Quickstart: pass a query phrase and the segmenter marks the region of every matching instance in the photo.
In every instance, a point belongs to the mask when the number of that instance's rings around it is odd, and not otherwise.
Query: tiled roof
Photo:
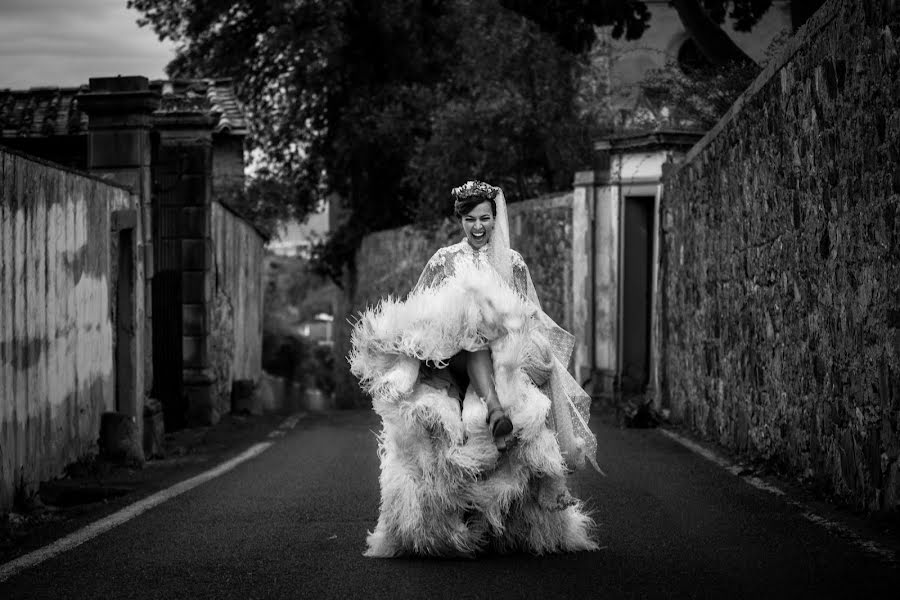
[[[77,110],[77,103],[74,99],[77,94],[88,90],[86,85],[78,88],[33,88],[23,91],[0,90],[0,137],[27,137],[77,134],[87,132],[87,115]]]
[[[88,85],[77,87],[44,87],[25,90],[0,89],[0,138],[27,137],[44,137],[56,135],[78,135],[87,133],[88,117],[78,109],[77,95],[89,91]],[[153,114],[162,115],[184,112],[205,112],[218,115],[218,122],[213,131],[241,135],[247,134],[247,123],[230,79],[201,79],[197,80],[158,80],[150,82],[150,89],[161,94],[160,109]]]
[[[214,131],[243,135],[247,133],[247,123],[240,105],[235,94],[232,79],[196,79],[194,80],[156,80],[150,82],[150,89],[161,93],[161,108],[154,114],[167,114],[183,112],[206,112],[219,115],[219,119]]]
[[[612,105],[613,115],[613,127],[616,132],[648,131],[673,128],[681,130],[705,130],[700,123],[689,115],[682,106],[667,104],[665,100],[648,93],[643,89],[629,94],[621,94]]]

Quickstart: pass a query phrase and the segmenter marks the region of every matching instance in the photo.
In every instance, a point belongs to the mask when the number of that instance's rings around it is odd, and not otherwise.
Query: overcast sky
[[[152,79],[164,78],[164,66],[174,57],[173,45],[161,43],[150,28],[141,28],[135,23],[140,13],[126,8],[126,0],[0,0],[0,88],[22,89],[37,86],[74,86],[86,83],[90,77],[124,75],[142,75]]]

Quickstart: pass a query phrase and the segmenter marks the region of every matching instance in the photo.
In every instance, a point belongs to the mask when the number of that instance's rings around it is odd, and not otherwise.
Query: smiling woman
[[[469,244],[474,248],[481,248],[489,241],[494,225],[496,214],[496,203],[492,200],[483,200],[476,195],[456,202],[455,211],[456,216],[461,219],[463,229]]]
[[[76,2],[60,2],[56,0],[3,0],[0,4],[0,88],[18,89],[41,86],[69,87],[84,84],[92,77],[123,75],[142,75],[152,79],[165,77],[164,68],[175,56],[174,44],[159,41],[150,28],[141,28],[137,23],[139,12],[128,9],[124,0],[80,0]]]
[[[596,441],[588,426],[590,399],[566,371],[575,340],[542,311],[527,267],[520,254],[509,247],[509,228],[504,197],[501,189],[475,180],[452,190],[455,211],[466,237],[458,243],[438,250],[428,262],[415,286],[404,301],[388,298],[360,316],[352,334],[351,369],[373,400],[373,408],[380,416],[381,508],[377,526],[368,538],[367,556],[386,557],[408,554],[448,556],[471,555],[484,550],[542,553],[597,549],[591,535],[594,524],[581,502],[569,494],[565,477],[570,470],[589,462],[595,466]]]

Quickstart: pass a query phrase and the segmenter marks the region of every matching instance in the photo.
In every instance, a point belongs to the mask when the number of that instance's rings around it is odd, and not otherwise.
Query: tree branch
[[[733,63],[752,65],[756,65],[755,61],[740,48],[728,35],[723,29],[714,22],[702,7],[699,0],[669,0],[678,13],[680,20],[700,51],[709,62],[717,67]]]

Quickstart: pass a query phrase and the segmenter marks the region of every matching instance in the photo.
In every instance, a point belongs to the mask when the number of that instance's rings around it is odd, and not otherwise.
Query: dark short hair
[[[496,218],[496,203],[494,199],[484,196],[476,196],[475,195],[457,199],[454,203],[454,214],[456,218],[461,218],[469,213],[477,206],[486,201],[490,203],[492,215]]]

